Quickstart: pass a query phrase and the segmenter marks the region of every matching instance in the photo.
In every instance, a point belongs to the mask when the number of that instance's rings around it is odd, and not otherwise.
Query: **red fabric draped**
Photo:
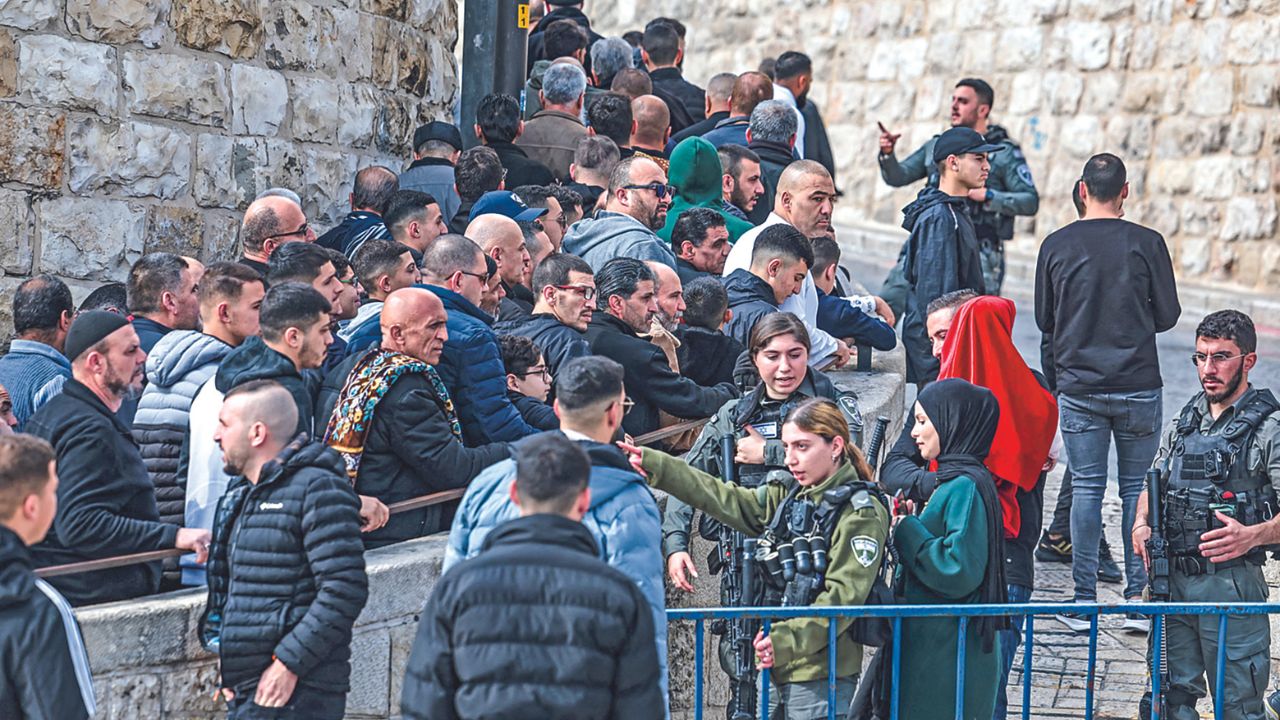
[[[985,463],[996,479],[1007,537],[1016,537],[1020,528],[1020,512],[1016,497],[1017,490],[1031,490],[1036,486],[1057,429],[1058,411],[1054,397],[1039,384],[1013,343],[1012,332],[1016,311],[1013,301],[995,296],[979,296],[957,309],[943,346],[940,379],[960,378],[992,391],[999,403],[1000,417],[991,452]]]

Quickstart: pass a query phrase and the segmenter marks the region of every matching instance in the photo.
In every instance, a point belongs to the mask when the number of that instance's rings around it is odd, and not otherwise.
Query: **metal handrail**
[[[38,568],[35,572],[38,577],[47,578],[108,569],[149,562],[190,554],[191,550],[174,548],[149,551]],[[461,499],[465,493],[465,487],[415,497],[389,504],[388,511],[392,515]],[[636,437],[636,444],[644,445],[694,429],[706,423],[711,418],[704,418],[684,422]]]
[[[1092,720],[1099,616],[1138,613],[1153,616],[1151,665],[1152,691],[1156,696],[1161,692],[1160,661],[1166,615],[1218,615],[1218,642],[1213,700],[1215,718],[1222,718],[1227,624],[1231,615],[1273,614],[1280,612],[1279,603],[1125,603],[1107,605],[1092,603],[1052,603],[944,605],[834,606],[668,609],[666,613],[668,621],[693,621],[695,626],[695,697],[694,718],[703,719],[704,634],[708,620],[763,619],[763,632],[768,636],[773,621],[797,618],[818,618],[828,620],[828,719],[833,720],[844,716],[836,707],[836,619],[841,618],[887,618],[892,620],[893,638],[891,661],[890,720],[897,720],[899,713],[899,688],[903,618],[954,618],[958,624],[956,671],[957,675],[956,718],[962,718],[966,651],[965,630],[970,619],[976,617],[1003,616],[1024,618],[1022,684],[1023,696],[1022,719],[1030,720],[1031,679],[1033,668],[1035,616],[1072,612],[1088,617],[1090,622],[1085,709],[1085,720]],[[770,671],[764,668],[761,672],[758,704],[761,720],[768,718]],[[1154,702],[1150,720],[1159,720],[1158,707]]]

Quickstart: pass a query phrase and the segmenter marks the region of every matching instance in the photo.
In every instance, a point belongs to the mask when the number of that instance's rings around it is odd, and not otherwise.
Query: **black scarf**
[[[984,507],[987,519],[988,555],[979,600],[982,604],[1002,604],[1007,602],[1007,588],[1004,572],[1004,536],[1000,502],[994,481],[984,462],[991,449],[999,418],[999,403],[990,391],[960,379],[948,379],[929,384],[918,396],[918,402],[938,433],[941,453],[937,459],[937,479],[940,484],[962,476],[973,479]],[[990,652],[993,646],[995,631],[1010,627],[1007,617],[979,617],[972,621],[983,641],[983,652]]]

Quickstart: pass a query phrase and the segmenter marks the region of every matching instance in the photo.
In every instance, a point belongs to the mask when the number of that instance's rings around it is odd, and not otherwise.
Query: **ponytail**
[[[874,483],[874,474],[860,448],[852,441],[848,424],[843,414],[835,403],[825,398],[811,398],[794,407],[788,415],[785,422],[794,424],[802,430],[815,434],[830,442],[836,437],[840,437],[844,442],[844,459],[852,465],[862,481],[869,483]]]

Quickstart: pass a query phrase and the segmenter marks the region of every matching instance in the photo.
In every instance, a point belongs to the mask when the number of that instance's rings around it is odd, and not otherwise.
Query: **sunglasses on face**
[[[651,190],[659,200],[674,194],[674,188],[667,184],[656,182],[641,185],[635,184],[630,184],[622,186],[624,189],[639,190]]]

